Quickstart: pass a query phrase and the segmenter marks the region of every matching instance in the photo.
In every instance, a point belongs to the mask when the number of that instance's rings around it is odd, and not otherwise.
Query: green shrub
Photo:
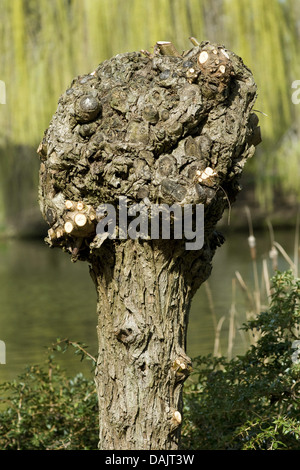
[[[255,333],[260,332],[260,336],[256,344],[251,346],[245,355],[227,361],[225,357],[218,358],[210,356],[196,358],[195,365],[194,380],[185,387],[185,425],[183,431],[183,443],[185,448],[219,450],[233,449],[252,450],[266,450],[277,449],[300,450],[300,363],[294,341],[299,340],[300,294],[300,279],[295,279],[291,271],[276,274],[272,281],[272,298],[269,310],[260,314],[258,318],[243,325],[243,329]]]
[[[67,377],[65,371],[61,369],[59,365],[54,362],[54,355],[50,354],[44,367],[36,366],[28,367],[25,372],[12,382],[8,382],[0,385],[0,395],[6,397],[4,410],[0,412],[0,450],[7,450],[90,450],[97,449],[98,439],[98,411],[96,390],[93,381],[84,377],[81,373],[71,379]],[[82,353],[82,348],[77,344],[76,352]]]

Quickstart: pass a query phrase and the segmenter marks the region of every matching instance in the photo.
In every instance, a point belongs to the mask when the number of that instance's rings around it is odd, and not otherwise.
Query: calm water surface
[[[88,351],[96,356],[97,347],[96,328],[97,319],[96,312],[96,295],[93,283],[89,276],[87,263],[71,263],[69,256],[57,249],[49,249],[42,240],[1,240],[0,245],[0,339],[6,342],[6,365],[0,365],[0,381],[14,379],[28,364],[41,364],[46,357],[47,349],[58,337],[83,342],[89,346]],[[217,320],[226,315],[221,336],[222,352],[226,354],[229,320],[229,314],[232,298],[232,280],[237,269],[249,285],[253,287],[253,271],[247,243],[247,233],[226,233],[226,243],[217,251],[213,263],[213,272],[208,282],[213,296],[214,307]],[[201,286],[192,303],[188,335],[188,354],[192,357],[213,352],[215,335],[212,316],[205,287]],[[58,359],[71,375],[80,371],[90,374],[90,363],[81,363],[71,350]],[[269,236],[267,231],[257,233],[258,268],[261,273],[261,259],[268,256],[269,246]],[[295,234],[291,231],[275,232],[276,239],[292,257]],[[245,304],[241,293],[237,288],[237,318],[240,324],[245,320]],[[234,354],[244,351],[245,346],[241,336],[237,333],[234,344]],[[288,267],[287,263],[281,258],[279,268],[284,270]],[[271,264],[268,260],[269,267],[271,273]]]

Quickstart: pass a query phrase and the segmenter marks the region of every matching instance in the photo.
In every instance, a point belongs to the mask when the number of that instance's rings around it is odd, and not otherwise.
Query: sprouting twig
[[[197,39],[193,37],[189,37],[189,38],[191,42],[194,46],[199,46],[200,44]]]
[[[58,345],[64,343],[68,346],[71,345],[79,350],[85,355],[88,356],[96,365],[97,361],[95,357],[94,357],[85,350],[80,344],[73,341],[71,341],[67,339],[62,339],[64,340],[58,340],[53,346],[53,348]]]
[[[269,116],[265,113],[259,110],[253,109],[254,112],[258,112],[262,114],[267,117]]]

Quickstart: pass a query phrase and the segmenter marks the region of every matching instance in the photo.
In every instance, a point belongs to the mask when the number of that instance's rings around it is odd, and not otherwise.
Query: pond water
[[[42,240],[12,240],[0,240],[0,340],[4,341],[6,346],[6,364],[0,364],[0,382],[16,378],[26,365],[41,364],[47,356],[47,348],[58,338],[68,338],[73,341],[82,342],[89,346],[88,351],[96,356],[97,347],[96,328],[96,295],[94,286],[89,276],[87,263],[71,263],[69,256],[57,249],[52,250],[47,247]],[[217,251],[213,263],[213,271],[208,283],[213,298],[214,310],[217,322],[222,316],[226,316],[221,331],[221,341],[222,353],[226,354],[228,341],[230,309],[232,301],[232,280],[235,276],[235,270],[239,271],[249,286],[253,286],[253,267],[249,252],[247,240],[248,233],[227,232],[226,243]],[[188,336],[188,354],[192,357],[213,352],[215,336],[214,323],[206,288],[202,286],[194,298],[191,309]],[[91,364],[86,361],[81,362],[71,350],[57,358],[70,375],[80,371],[90,374]],[[261,261],[264,256],[268,257],[270,245],[268,231],[256,233],[257,244],[259,280],[262,272]],[[276,239],[284,248],[291,257],[293,253],[294,235],[293,230],[275,232]],[[241,291],[237,286],[236,305],[237,314],[236,319],[240,325],[246,320],[245,313],[246,308]],[[246,346],[243,341],[242,336],[236,333],[233,350],[233,355],[244,351]],[[287,262],[281,257],[278,265],[281,270],[289,268]],[[271,273],[271,263],[269,259],[268,264]]]

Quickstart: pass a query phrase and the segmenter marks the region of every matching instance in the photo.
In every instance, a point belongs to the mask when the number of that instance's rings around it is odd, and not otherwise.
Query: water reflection
[[[0,339],[6,343],[6,365],[0,365],[0,380],[11,380],[29,364],[42,363],[45,359],[47,346],[51,345],[57,337],[88,343],[90,353],[96,355],[97,348],[96,327],[96,295],[93,283],[89,276],[87,263],[71,263],[69,257],[59,250],[50,250],[42,240],[8,240],[0,242]],[[246,281],[253,286],[252,266],[247,243],[247,234],[228,233],[226,242],[218,251],[214,259],[213,270],[209,283],[212,293],[216,317],[228,316],[223,325],[221,338],[222,352],[226,353],[229,311],[232,298],[231,285],[235,270],[239,270]],[[202,286],[196,295],[191,307],[188,341],[188,354],[192,357],[213,352],[215,334],[206,291]],[[78,358],[71,352],[61,358],[62,365],[72,374],[80,370],[90,373],[90,364],[81,365]],[[290,255],[293,251],[294,235],[292,231],[276,232],[276,240],[283,245]],[[268,255],[269,239],[267,232],[256,234],[257,238],[259,266],[261,258]],[[241,313],[240,322],[245,321],[243,297],[238,293],[237,302],[238,309]],[[234,354],[240,352],[244,347],[241,337],[237,336],[234,345]],[[287,269],[287,263],[281,259],[279,269]]]
[[[69,257],[58,250],[49,250],[42,241],[14,240],[0,243],[0,256],[1,260],[0,271],[0,338],[6,342],[7,364],[0,369],[1,378],[12,378],[27,364],[41,363],[44,359],[47,346],[51,345],[58,337],[71,339],[84,342],[89,345],[89,349],[96,351],[96,296],[86,263],[71,263]],[[78,360],[72,357],[70,364],[71,370],[73,361],[75,368]]]

